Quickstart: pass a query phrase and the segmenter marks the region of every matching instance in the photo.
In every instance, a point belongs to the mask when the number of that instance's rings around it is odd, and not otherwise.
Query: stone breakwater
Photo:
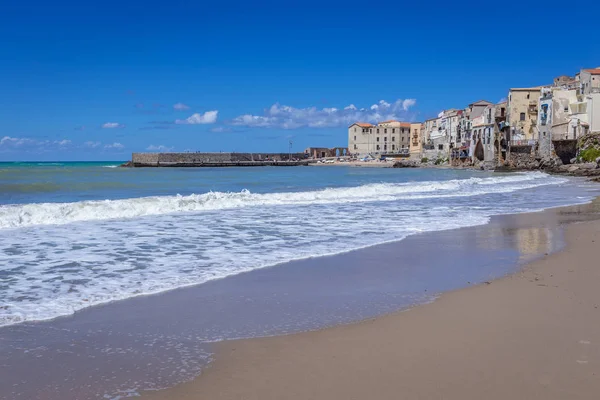
[[[133,153],[131,161],[123,165],[129,167],[213,167],[236,166],[261,166],[272,165],[276,166],[307,165],[309,161],[304,159],[304,153],[261,153],[238,153],[227,152],[223,153]]]

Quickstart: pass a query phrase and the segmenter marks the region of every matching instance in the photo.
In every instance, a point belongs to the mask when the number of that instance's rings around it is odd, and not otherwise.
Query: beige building
[[[542,86],[538,87],[524,88],[512,88],[509,92],[507,105],[508,111],[507,121],[510,127],[510,140],[522,140],[526,141],[530,140],[537,139],[538,135],[537,127],[538,105]]]
[[[412,158],[421,159],[423,139],[422,135],[424,131],[424,124],[418,123],[410,123],[410,154]]]
[[[393,120],[380,122],[376,126],[369,123],[358,122],[351,125],[348,129],[348,148],[350,153],[361,155],[371,154],[372,155],[410,153],[410,138],[411,124]]]

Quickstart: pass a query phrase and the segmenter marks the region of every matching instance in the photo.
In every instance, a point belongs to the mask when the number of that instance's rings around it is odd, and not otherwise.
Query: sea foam
[[[341,187],[309,191],[268,193],[234,192],[214,192],[185,196],[161,196],[117,200],[11,205],[0,207],[0,290],[0,325],[54,318],[97,304],[201,283],[293,260],[341,253],[386,242],[400,240],[411,234],[485,224],[492,215],[536,210],[541,208],[585,201],[568,189],[561,189],[555,194],[546,188],[542,197],[536,187],[557,187],[568,180],[537,173],[490,176],[492,177],[406,183],[375,183],[353,187]]]

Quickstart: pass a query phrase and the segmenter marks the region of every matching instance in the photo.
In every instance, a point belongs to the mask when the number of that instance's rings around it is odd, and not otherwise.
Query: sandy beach
[[[359,323],[286,336],[224,342],[217,348],[216,361],[197,379],[165,391],[145,393],[142,397],[148,399],[481,399],[597,399],[600,392],[600,268],[597,249],[600,242],[600,221],[588,221],[568,225],[566,233],[566,247],[560,252],[545,256],[526,266],[522,271],[501,279],[445,294],[435,302]]]

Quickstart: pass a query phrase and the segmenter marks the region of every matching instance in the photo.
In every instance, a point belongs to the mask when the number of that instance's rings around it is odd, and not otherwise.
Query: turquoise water
[[[492,215],[539,210],[550,207],[586,202],[594,195],[585,182],[550,176],[539,172],[506,175],[480,171],[429,169],[397,169],[338,167],[171,168],[130,169],[116,167],[119,163],[2,163],[0,167],[0,325],[56,318],[98,304],[205,282],[293,260],[347,252],[356,249],[402,239],[415,233],[485,224]]]

